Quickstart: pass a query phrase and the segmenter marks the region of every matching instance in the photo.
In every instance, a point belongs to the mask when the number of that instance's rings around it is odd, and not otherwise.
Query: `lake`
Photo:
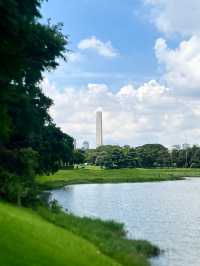
[[[77,215],[82,216],[97,217],[106,220],[110,219],[123,222],[128,233],[128,237],[136,239],[146,239],[157,245],[164,250],[163,255],[151,260],[153,266],[200,266],[200,178],[188,178],[187,180],[179,181],[144,183],[103,184],[72,185],[61,189],[52,191],[52,198],[57,200],[65,209]]]

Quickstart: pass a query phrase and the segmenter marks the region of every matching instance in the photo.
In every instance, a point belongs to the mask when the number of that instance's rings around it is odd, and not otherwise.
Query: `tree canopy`
[[[124,147],[108,145],[99,147],[95,150],[88,150],[85,155],[85,162],[107,168],[135,168],[133,167],[142,168],[169,167],[200,167],[200,147],[194,146],[190,148],[170,151],[162,145],[158,144],[146,144],[135,148],[128,146],[124,146]]]
[[[21,201],[22,198],[27,198],[34,189],[34,177],[36,173],[41,172],[50,173],[55,171],[62,165],[68,163],[71,159],[73,147],[73,139],[55,126],[49,114],[49,109],[53,102],[43,92],[41,86],[44,71],[49,71],[55,69],[58,64],[58,58],[63,58],[67,50],[68,38],[62,34],[62,24],[52,25],[49,20],[46,24],[41,24],[41,17],[40,9],[42,0],[8,0],[6,1],[0,1],[0,15],[1,19],[0,30],[1,39],[0,50],[1,65],[0,70],[0,119],[1,123],[0,132],[0,195],[9,199]]]

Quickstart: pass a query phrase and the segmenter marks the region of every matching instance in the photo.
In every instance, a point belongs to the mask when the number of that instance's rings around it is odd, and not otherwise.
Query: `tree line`
[[[0,198],[24,204],[35,200],[37,193],[37,188],[35,180],[35,175],[44,173],[48,174],[53,173],[63,166],[71,162],[73,151],[73,138],[61,131],[53,122],[49,114],[49,109],[54,102],[44,94],[41,87],[44,72],[52,70],[56,68],[58,64],[58,58],[65,59],[65,55],[67,51],[68,37],[62,34],[62,24],[55,25],[51,24],[50,20],[45,24],[41,23],[41,17],[40,8],[43,0],[7,0],[5,1],[0,1],[0,18],[1,16],[0,31],[1,40],[0,49],[0,124]]]
[[[190,148],[177,150],[175,148],[171,151],[162,145],[160,144],[148,144],[141,146],[133,148],[134,147],[126,146],[122,147],[118,146],[106,145],[93,150],[89,150],[84,153],[80,150],[79,155],[80,162],[84,162],[89,164],[94,165],[100,166],[106,168],[145,168],[168,167],[177,167],[196,168],[200,167],[200,147],[194,146]]]

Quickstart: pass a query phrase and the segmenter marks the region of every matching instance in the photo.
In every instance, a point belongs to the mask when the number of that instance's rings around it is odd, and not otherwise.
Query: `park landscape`
[[[99,219],[85,218],[80,218],[70,213],[65,213],[56,202],[48,207],[41,205],[33,208],[21,207],[2,201],[0,202],[1,245],[1,263],[4,265],[50,265],[53,260],[54,265],[90,265],[92,259],[94,260],[93,265],[149,265],[149,258],[159,255],[162,251],[156,246],[144,240],[130,240],[126,239],[126,233],[124,230],[124,225],[111,221],[103,221]],[[67,185],[75,184],[102,183],[147,182],[163,182],[169,180],[180,180],[187,176],[200,177],[200,169],[133,169],[115,169],[107,170],[94,166],[86,166],[78,169],[60,170],[53,175],[42,176],[38,176],[36,180],[41,191],[61,188]]]
[[[104,59],[123,58],[110,42],[99,41],[95,36],[79,41],[77,54],[72,53],[70,39],[63,23],[53,23],[46,15],[47,6],[53,4],[39,0],[10,0],[0,2],[0,32],[1,36],[0,55],[1,66],[0,71],[0,265],[5,266],[118,266],[161,266],[165,265],[180,266],[188,266],[188,261],[192,261],[191,266],[198,266],[199,258],[198,222],[200,163],[200,148],[198,144],[198,128],[196,128],[199,113],[194,100],[188,117],[181,109],[177,111],[177,104],[169,90],[154,80],[135,89],[130,84],[116,93],[109,90],[106,85],[91,84],[94,80],[88,80],[88,90],[79,89],[79,94],[74,97],[75,89],[61,89],[55,92],[55,85],[49,86],[49,81],[60,67],[67,65],[75,71],[71,64],[86,59],[89,54],[81,55],[86,50],[91,49]],[[86,146],[82,147],[76,143],[78,133],[85,138],[85,129],[91,130],[88,135],[94,137],[93,126],[90,121],[96,113],[97,118],[96,127],[96,144],[89,148],[89,143],[85,141]],[[160,62],[171,58],[171,53],[164,40],[158,39],[155,47]],[[194,144],[173,145],[173,149],[163,144],[165,140],[182,141],[186,133],[191,135]],[[162,113],[159,109],[160,100],[162,108],[170,100],[170,108],[166,107],[167,113],[162,117],[158,128],[152,119],[147,126],[147,121],[155,116],[157,120]],[[94,77],[88,70],[79,76],[75,72],[75,81],[86,74],[84,78]],[[187,51],[190,41],[187,45],[182,45],[173,53],[182,52],[183,47]],[[106,67],[100,60],[98,64],[89,59],[93,69],[98,65]],[[182,75],[174,75],[174,69],[168,66],[171,72],[164,77],[176,77]],[[134,116],[130,115],[129,98],[134,109]],[[179,108],[185,107],[185,93]],[[62,111],[68,103],[69,111],[63,115]],[[99,105],[103,98],[105,113]],[[68,120],[67,127],[62,122],[63,117]],[[82,121],[75,121],[80,113]],[[97,77],[103,80],[102,73],[98,73]],[[147,1],[147,4],[155,5],[154,1]],[[173,110],[178,113],[169,118]],[[94,10],[100,11],[97,2]],[[70,0],[69,15],[73,4]],[[105,143],[103,132],[105,120]],[[70,76],[69,70],[65,70],[65,74]],[[111,110],[115,105],[121,108]],[[116,75],[109,74],[110,80]],[[190,42],[196,42],[194,36]],[[60,113],[62,119],[56,118]],[[190,126],[184,130],[186,123]],[[184,82],[187,76],[184,71],[184,78]],[[166,96],[164,102],[160,99]],[[80,103],[75,101],[80,97]],[[84,111],[85,106],[90,109]],[[58,79],[62,79],[61,73]]]

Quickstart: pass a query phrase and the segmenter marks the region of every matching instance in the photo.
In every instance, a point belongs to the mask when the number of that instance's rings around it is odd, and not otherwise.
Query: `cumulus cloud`
[[[170,48],[166,40],[161,38],[156,41],[155,48],[155,52],[158,62],[162,68],[162,78],[166,85],[173,90],[174,95],[181,96],[200,97],[200,76],[199,74],[200,62],[200,1],[198,0],[143,0],[147,5],[151,7],[151,18],[159,30],[167,35],[167,37],[172,37],[175,32],[181,35],[183,40],[180,43],[177,48]]]
[[[106,144],[126,144],[137,145],[149,142],[159,142],[167,145],[185,141],[185,136],[200,137],[200,131],[197,125],[200,118],[200,114],[199,101],[195,100],[189,102],[184,99],[177,98],[172,94],[171,90],[161,85],[157,82],[153,80],[137,88],[130,84],[127,85],[114,92],[105,84],[88,84],[87,87],[77,90],[73,88],[67,88],[61,91],[51,84],[46,78],[43,82],[43,89],[46,94],[54,99],[54,105],[50,111],[56,123],[66,132],[77,138],[80,145],[83,140],[89,140],[93,147],[95,146],[95,113],[99,106],[103,111],[104,138]]]
[[[104,138],[106,144],[118,144],[122,145],[129,144],[134,146],[146,143],[162,143],[166,145],[176,144],[185,142],[187,137],[188,142],[199,142],[200,134],[199,122],[200,118],[200,77],[199,73],[200,65],[200,31],[198,26],[200,25],[200,0],[167,0],[144,0],[146,4],[151,5],[151,18],[160,31],[168,35],[172,33],[178,33],[188,37],[175,48],[170,48],[166,40],[163,38],[158,39],[155,44],[155,55],[163,71],[161,75],[162,84],[154,80],[148,82],[137,87],[131,84],[127,84],[115,91],[105,84],[96,84],[90,83],[86,86],[78,89],[68,87],[63,90],[60,90],[46,79],[43,82],[43,89],[46,94],[54,100],[54,105],[50,111],[52,116],[57,124],[61,127],[63,131],[70,134],[75,137],[80,145],[83,140],[89,140],[92,146],[95,147],[95,112],[100,106],[103,111]],[[79,52],[69,55],[69,61],[72,65],[81,62],[84,58],[83,50],[90,49],[95,51],[100,55],[109,58],[114,58],[119,54],[113,47],[111,42],[103,42],[94,37],[82,40],[78,45]],[[110,79],[113,74],[108,72],[102,73],[85,72],[81,69],[74,69],[70,73],[73,77],[80,78],[86,77],[90,80],[98,75],[100,81],[102,77]],[[67,71],[63,71],[64,77]],[[119,72],[119,77],[123,78]]]
[[[86,39],[81,40],[79,44],[78,43],[78,48],[81,50],[91,49],[96,51],[99,55],[109,58],[113,58],[117,56],[118,54],[118,52],[113,47],[111,42],[110,41],[106,42],[101,42],[103,41],[99,40],[94,36],[91,37]]]
[[[164,65],[164,79],[167,83],[167,85],[173,88],[174,92],[179,95],[186,95],[194,97],[200,96],[200,77],[199,73],[200,65],[200,37],[196,36],[192,36],[189,40],[181,42],[179,46],[175,49],[170,49],[167,45],[166,41],[163,39],[159,39],[156,41],[155,48],[156,56],[160,64]]]
[[[189,0],[191,1],[185,0],[144,0],[144,2],[152,7],[151,12],[151,19],[155,24],[159,30],[167,34],[176,33],[183,35],[189,35],[189,36],[200,33],[200,27],[199,29],[200,21],[200,0]]]

